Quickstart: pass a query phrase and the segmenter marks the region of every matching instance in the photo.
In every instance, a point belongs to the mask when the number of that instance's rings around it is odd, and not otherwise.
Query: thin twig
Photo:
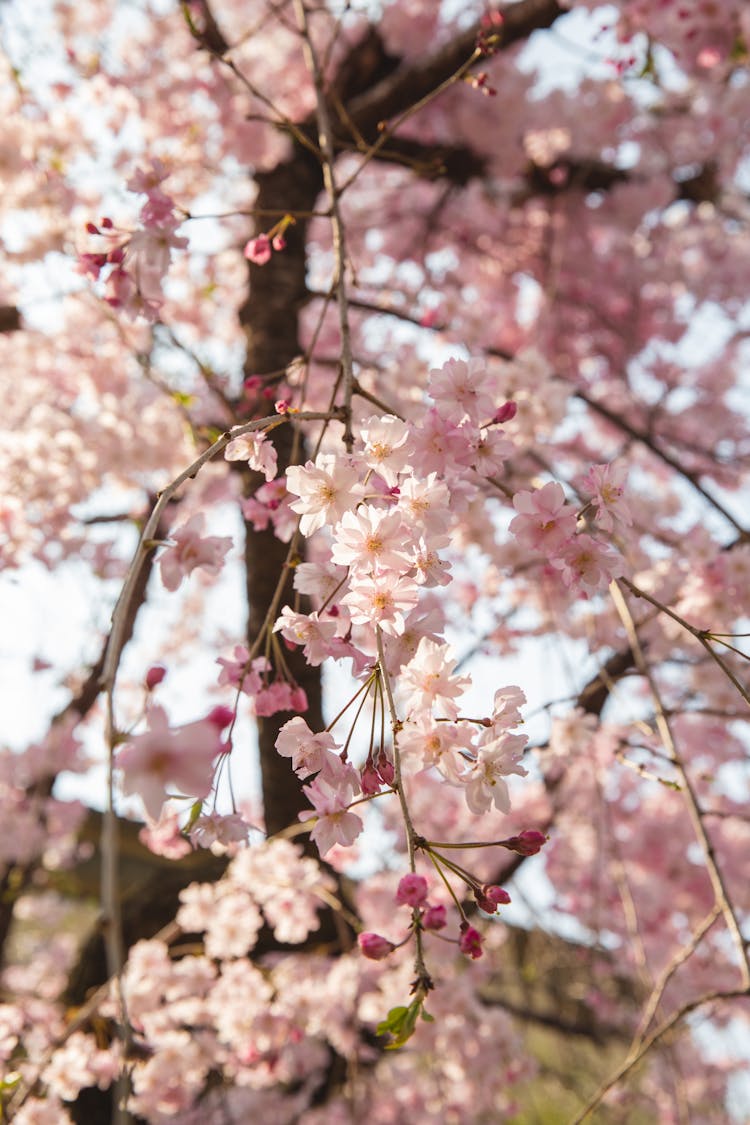
[[[353,362],[346,282],[347,259],[345,233],[340,207],[340,191],[337,185],[334,171],[335,155],[335,143],[325,91],[323,75],[310,34],[304,0],[294,0],[294,7],[300,32],[303,37],[303,48],[315,90],[319,145],[323,156],[323,179],[330,201],[335,268],[333,285],[336,292],[341,340],[341,361],[343,378],[344,410],[344,433],[343,438],[347,451],[351,452],[353,445],[352,416]]]
[[[418,835],[415,830],[404,791],[398,735],[402,725],[397,712],[390,679],[387,671],[381,629],[376,626],[378,661],[381,682],[385,691],[391,723],[394,764],[394,787],[397,793],[404,822],[410,869],[413,873],[416,868],[417,841]],[[419,924],[418,909],[413,910],[415,939],[415,962],[416,984],[423,994],[431,987],[431,979],[425,963],[421,928]]]
[[[667,755],[679,775],[682,786],[682,792],[696,837],[703,853],[706,867],[713,889],[716,903],[720,908],[738,955],[741,978],[745,989],[750,989],[750,963],[747,944],[743,936],[739,922],[721,871],[717,862],[712,841],[707,833],[697,795],[677,748],[669,720],[662,701],[660,691],[643,651],[635,623],[626,600],[616,580],[610,584],[610,593],[625,628],[636,665],[649,685],[655,710],[655,721]]]
[[[651,1049],[688,1015],[706,1005],[716,1001],[747,997],[748,989],[722,990],[706,993],[685,1004],[655,1028],[653,1032],[644,1039],[636,1054],[632,1058],[628,1057],[602,1084],[581,1112],[568,1125],[581,1125],[598,1107],[608,1092],[620,1082],[646,1055]]]

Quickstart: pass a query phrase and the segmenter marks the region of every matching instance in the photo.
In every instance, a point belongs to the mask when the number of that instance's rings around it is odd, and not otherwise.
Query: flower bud
[[[271,244],[266,234],[262,234],[257,237],[248,241],[244,248],[243,253],[246,259],[259,266],[266,264],[270,259],[272,255]]]
[[[473,959],[477,959],[482,956],[482,936],[476,929],[467,923],[461,924],[461,932],[459,940],[459,947],[462,952]]]
[[[526,829],[516,836],[509,838],[503,842],[503,846],[523,856],[530,856],[538,853],[547,841],[548,838],[541,831],[534,829]]]
[[[218,705],[207,715],[207,721],[213,724],[220,731],[231,724],[235,717],[235,712],[229,707],[222,705]]]
[[[485,884],[475,895],[476,900],[481,909],[488,913],[494,913],[499,905],[506,905],[511,902],[511,898],[507,891],[497,885]]]
[[[403,876],[399,883],[396,895],[396,902],[401,905],[407,905],[414,908],[422,905],[426,900],[428,892],[427,880],[422,876],[415,873],[410,873]]]
[[[427,907],[422,917],[422,926],[424,930],[435,931],[445,928],[446,923],[446,907],[442,904]]]
[[[290,697],[291,709],[297,712],[302,713],[306,712],[309,706],[307,696],[303,688],[297,687],[292,688]]]
[[[384,784],[391,786],[395,779],[395,767],[385,754],[381,754],[378,759],[376,765],[377,773]]]
[[[517,413],[517,404],[512,401],[507,401],[494,413],[492,420],[493,424],[502,424],[513,419]]]
[[[167,669],[160,665],[153,665],[148,670],[145,677],[145,683],[147,690],[151,691],[163,681],[167,674]]]
[[[365,932],[358,935],[358,944],[363,955],[368,958],[374,960],[383,960],[395,949],[395,945],[387,939],[377,934],[369,932]]]
[[[372,796],[380,792],[381,782],[379,775],[372,762],[368,761],[364,769],[361,774],[361,783],[362,793],[366,796]]]

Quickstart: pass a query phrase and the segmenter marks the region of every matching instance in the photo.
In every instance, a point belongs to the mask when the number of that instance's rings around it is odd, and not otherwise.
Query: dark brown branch
[[[21,316],[20,312],[17,307],[10,305],[4,305],[0,307],[0,333],[11,333],[20,329],[22,325]]]
[[[473,55],[480,26],[476,23],[452,39],[438,51],[401,66],[371,89],[354,99],[347,108],[352,119],[364,137],[377,136],[379,124],[402,113],[411,105],[428,95],[456,72]],[[505,8],[500,49],[506,49],[524,40],[534,31],[550,27],[565,10],[554,0],[523,0]]]

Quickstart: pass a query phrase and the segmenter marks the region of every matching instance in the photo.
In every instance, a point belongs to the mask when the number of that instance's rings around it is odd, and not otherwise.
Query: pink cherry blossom
[[[519,514],[511,521],[510,530],[522,545],[545,554],[554,555],[574,536],[576,527],[575,509],[566,503],[562,486],[556,482],[550,482],[533,492],[521,491],[514,495],[513,504]]]
[[[409,567],[407,549],[409,538],[409,531],[399,511],[387,511],[363,504],[356,512],[346,511],[335,529],[331,557],[336,564],[350,567],[363,574],[392,570],[401,573]]]
[[[447,484],[434,472],[429,472],[423,480],[415,476],[409,476],[399,486],[398,504],[410,526],[420,531],[424,536],[437,537],[440,541],[439,545],[446,546],[443,538],[450,522],[450,498]]]
[[[472,812],[479,813],[487,812],[493,805],[502,812],[508,813],[510,809],[510,796],[505,778],[510,775],[525,776],[527,771],[520,763],[519,759],[526,741],[526,736],[508,734],[498,739],[494,739],[478,748],[476,761],[467,775],[465,794],[467,803]]]
[[[460,711],[456,702],[470,682],[467,677],[453,674],[455,661],[450,657],[448,645],[441,645],[423,637],[414,657],[403,670],[402,686],[408,706],[415,711],[429,710],[435,707],[447,717],[455,719]]]
[[[335,740],[329,732],[313,733],[301,716],[295,716],[282,727],[276,742],[276,749],[282,756],[291,758],[294,770],[302,779],[324,769],[327,760],[337,748]]]
[[[608,464],[592,466],[582,482],[592,495],[592,500],[596,508],[597,525],[605,531],[612,532],[618,523],[624,527],[630,527],[633,521],[630,509],[624,496],[625,490],[624,486],[627,478],[627,467],[622,463],[608,463]]]
[[[253,431],[239,436],[231,440],[225,450],[225,458],[229,461],[235,461],[246,460],[250,469],[263,473],[267,481],[273,480],[277,474],[277,453],[275,448],[262,431]]]
[[[300,498],[291,502],[292,511],[301,514],[300,529],[303,535],[310,535],[328,523],[337,523],[345,513],[354,507],[363,493],[357,469],[344,459],[330,455],[320,455],[315,463],[308,461],[305,466],[291,466],[286,473],[287,491]]]
[[[205,525],[205,517],[199,512],[170,535],[174,545],[168,547],[161,555],[159,561],[163,583],[168,590],[173,591],[179,587],[184,577],[189,575],[196,568],[203,568],[206,573],[213,576],[219,573],[224,564],[224,559],[233,544],[231,537],[203,536],[202,532]]]
[[[174,790],[179,795],[201,798],[207,796],[211,789],[213,780],[213,762],[224,750],[216,724],[206,719],[175,728],[170,727],[166,713],[161,706],[152,705],[147,712],[148,729],[145,733],[132,737],[126,746],[118,752],[116,762],[123,775],[122,785],[124,792],[140,795],[151,819],[158,820],[163,804]]]
[[[320,620],[317,613],[303,614],[293,612],[289,607],[285,606],[274,626],[274,632],[279,632],[287,639],[303,645],[306,661],[313,666],[319,666],[331,653],[331,643],[338,631],[336,619]]]
[[[439,369],[431,371],[428,388],[440,414],[457,424],[467,419],[475,424],[488,420],[493,415],[494,401],[493,380],[483,361],[476,359],[467,361],[453,359],[448,361]]]
[[[301,813],[304,820],[315,814],[317,818],[310,834],[322,857],[336,844],[349,847],[359,835],[363,827],[362,818],[348,809],[358,786],[358,780],[342,785],[333,785],[319,775],[311,784],[304,787],[304,791],[314,809],[314,813]]]
[[[341,601],[349,610],[352,624],[377,626],[388,635],[397,636],[405,631],[405,617],[418,601],[418,585],[409,577],[400,577],[391,571],[373,576],[357,577],[349,592]]]
[[[409,434],[407,425],[401,420],[389,415],[372,417],[366,421],[360,430],[361,439],[364,444],[362,455],[364,462],[381,477],[390,488],[396,485],[400,474],[408,467],[409,449],[407,442]]]
[[[219,844],[225,847],[237,843],[243,843],[247,841],[249,826],[242,816],[236,813],[227,814],[209,813],[198,817],[189,832],[190,841],[197,847],[210,848],[215,844]]]
[[[605,589],[613,578],[622,574],[622,561],[606,544],[584,533],[577,535],[562,547],[559,557],[553,559],[553,565],[560,570],[566,585],[576,587],[587,593]]]

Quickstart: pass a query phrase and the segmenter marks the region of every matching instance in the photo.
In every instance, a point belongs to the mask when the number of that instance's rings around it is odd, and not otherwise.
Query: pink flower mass
[[[717,1125],[750,1120],[746,1075],[750,1046],[750,818],[750,459],[747,278],[750,274],[750,5],[740,0],[521,0],[241,1],[7,0],[2,4],[0,262],[0,562],[5,740],[0,749],[0,1120],[26,1125],[140,1121],[147,1125],[468,1125],[540,1121]]]
[[[141,798],[151,819],[158,820],[163,805],[172,791],[194,797],[206,797],[210,791],[213,781],[213,762],[224,749],[220,734],[221,728],[210,717],[181,727],[171,728],[165,711],[160,706],[152,706],[147,715],[148,731],[134,737],[117,755],[117,765],[123,776],[123,790],[127,793],[137,793]]]
[[[224,564],[224,557],[232,545],[232,539],[228,537],[206,536],[201,535],[206,521],[200,512],[171,534],[173,544],[164,551],[159,560],[163,584],[167,590],[173,591],[177,589],[184,578],[197,568],[201,568],[210,575],[216,575]]]

